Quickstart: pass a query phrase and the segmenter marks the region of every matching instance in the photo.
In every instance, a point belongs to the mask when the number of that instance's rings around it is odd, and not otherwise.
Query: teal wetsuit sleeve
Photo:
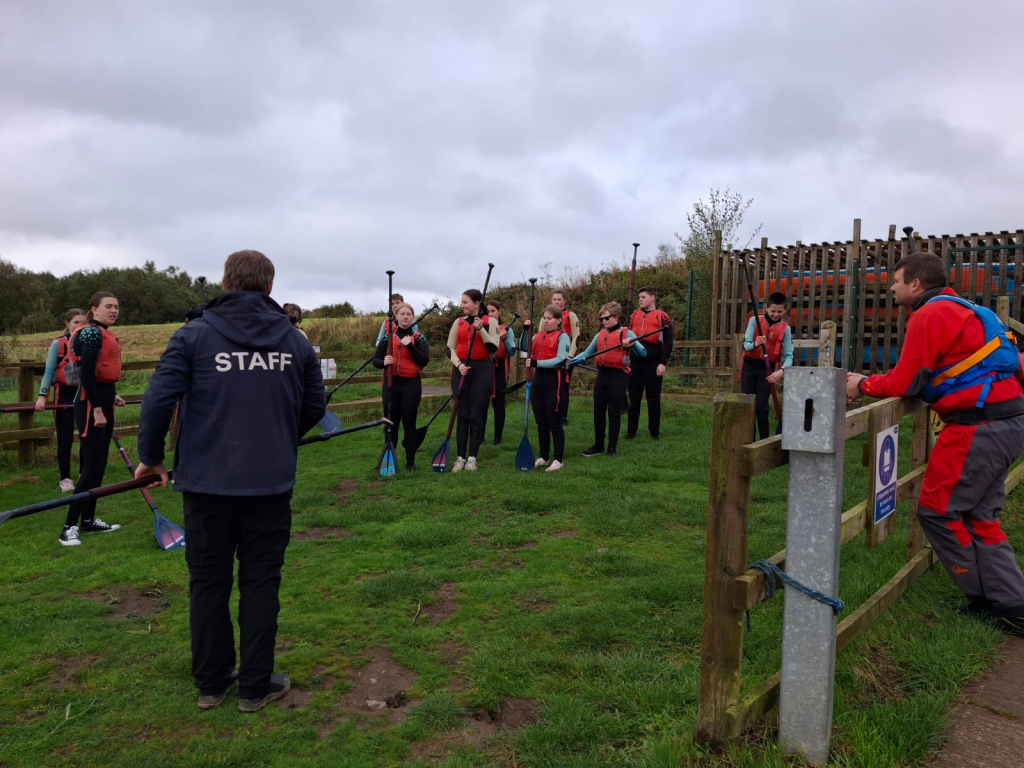
[[[570,364],[574,364],[591,354],[597,352],[597,337],[591,340],[591,341],[587,348],[570,361]]]
[[[791,328],[787,326],[784,336],[783,343],[783,359],[782,368],[788,368],[792,366],[794,361],[794,344],[793,344]]]
[[[45,370],[40,387],[39,395],[44,396],[48,394],[50,387],[54,381],[58,361],[60,338],[53,341],[48,351],[45,366]]]
[[[641,341],[637,341],[629,351],[638,353],[640,357],[647,357],[647,351]],[[633,339],[637,338],[636,334],[631,330],[627,330],[627,338]]]
[[[746,352],[750,352],[754,351],[755,327],[755,317],[751,317],[749,321],[744,335],[743,348]]]
[[[387,322],[386,320],[382,322],[378,335],[378,336],[375,342],[375,348],[380,345],[381,341],[385,338],[386,334],[386,328]],[[415,325],[412,331],[416,332]]]
[[[509,357],[514,357],[516,352],[515,332],[508,332],[504,341],[504,346]]]
[[[534,361],[535,366],[539,368],[554,368],[560,366],[568,359],[571,341],[568,335],[563,332],[559,336],[557,345],[558,353],[554,358],[546,360],[538,360]]]

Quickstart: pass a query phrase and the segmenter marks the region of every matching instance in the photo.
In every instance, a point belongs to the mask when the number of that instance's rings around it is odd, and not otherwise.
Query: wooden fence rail
[[[749,568],[747,544],[751,478],[788,464],[788,455],[781,447],[781,435],[750,443],[754,413],[754,399],[751,395],[721,394],[715,397],[706,553],[701,678],[698,712],[698,740],[716,745],[735,738],[778,703],[780,674],[773,675],[747,696],[741,697],[741,667],[745,612],[765,599],[765,573]],[[845,439],[868,433],[868,444],[873,447],[876,435],[899,422],[904,415],[913,414],[911,470],[897,480],[897,502],[910,500],[906,560],[902,569],[838,625],[837,650],[843,648],[877,619],[934,560],[918,521],[916,500],[926,465],[931,427],[927,410],[921,400],[890,398],[847,412]],[[847,510],[842,517],[842,543],[847,543],[865,532],[868,547],[878,544],[895,529],[895,514],[874,526],[869,497]],[[1013,470],[1006,480],[1007,493],[1022,480],[1024,463]],[[784,549],[767,559],[783,569],[787,558]],[[875,468],[868,461],[871,478]]]

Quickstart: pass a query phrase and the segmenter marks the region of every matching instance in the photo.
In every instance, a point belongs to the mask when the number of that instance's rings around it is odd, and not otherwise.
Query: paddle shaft
[[[382,425],[393,425],[389,418],[382,418],[374,421],[361,424],[329,432],[323,432],[315,435],[304,437],[297,442],[300,447],[314,443],[327,441],[336,437]]]
[[[573,365],[577,365],[583,362],[583,361],[608,352],[617,349],[624,347],[626,342],[624,342],[606,348],[598,350],[583,356],[579,357]],[[627,340],[633,342],[635,342],[654,335],[661,333],[663,329],[659,328]]]
[[[637,260],[637,254],[639,243],[633,243],[634,251],[632,261],[630,282],[629,289],[629,294],[626,313],[626,322],[628,323],[633,311],[633,307],[635,294],[635,284]]]
[[[135,468],[126,450],[121,443],[116,434],[112,435],[115,445],[132,477],[134,477],[135,472]],[[140,490],[147,503],[155,514],[160,515],[155,502],[147,489],[143,486]]]
[[[465,385],[468,373],[462,373],[459,384],[453,398],[452,412],[446,432],[445,441],[449,441],[457,418],[459,400]],[[486,296],[492,271],[494,267],[494,263],[489,263],[486,277],[477,314],[478,319],[482,319],[481,311],[486,312]],[[469,365],[475,340],[477,335],[477,330],[475,326],[470,328],[466,357],[462,364]]]

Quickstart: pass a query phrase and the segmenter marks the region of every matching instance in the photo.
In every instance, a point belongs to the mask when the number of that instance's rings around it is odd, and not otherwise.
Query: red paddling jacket
[[[426,338],[418,332],[413,331],[412,327],[404,330],[392,322],[391,326],[394,330],[395,339],[393,356],[395,360],[393,374],[401,378],[415,378],[419,376],[421,371],[429,362],[429,348]],[[388,355],[389,337],[387,333],[377,346],[372,363],[377,369],[385,369],[384,358]],[[413,337],[409,345],[402,344],[400,340],[407,337]]]

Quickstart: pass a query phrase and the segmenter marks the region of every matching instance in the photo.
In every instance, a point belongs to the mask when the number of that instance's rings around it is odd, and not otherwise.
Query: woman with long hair
[[[400,422],[403,429],[402,443],[406,453],[406,471],[415,471],[416,431],[416,421],[422,394],[421,371],[429,362],[429,346],[425,336],[412,330],[414,315],[413,307],[402,301],[395,311],[395,320],[390,322],[384,338],[378,344],[372,363],[378,370],[392,365],[392,385],[389,392],[386,374],[382,384],[382,395],[387,416],[396,424],[392,429],[397,437],[397,426]],[[393,332],[394,343],[389,342]]]
[[[491,402],[494,413],[494,434],[493,443],[496,448],[501,445],[505,421],[506,409],[505,396],[503,392],[507,386],[510,356],[515,356],[515,339],[510,335],[506,326],[502,322],[500,314],[502,304],[497,300],[488,300],[487,305],[488,316],[497,322],[499,341],[496,353],[492,361],[494,369],[493,380],[493,388]]]
[[[482,292],[471,288],[461,295],[461,307],[464,316],[455,321],[450,330],[447,344],[449,357],[453,367],[452,384],[453,393],[457,391],[463,376],[466,380],[458,404],[457,429],[457,458],[451,472],[477,471],[477,453],[482,443],[488,405],[493,389],[493,367],[489,355],[498,348],[498,323],[490,317],[485,325],[481,315]]]
[[[78,384],[74,410],[75,420],[80,436],[80,476],[73,490],[77,493],[102,485],[114,424],[114,406],[124,406],[124,400],[116,394],[115,386],[121,374],[121,349],[119,340],[109,329],[119,317],[118,299],[108,292],[98,292],[91,297],[88,307],[88,322],[78,327],[71,335],[69,362],[64,374],[69,382]],[[119,529],[120,525],[110,525],[95,516],[96,499],[90,499],[70,505],[59,541],[62,546],[76,546],[80,544],[79,532],[111,532]]]
[[[570,337],[562,329],[563,316],[561,308],[552,304],[544,309],[541,320],[541,329],[533,338],[532,347],[525,366],[535,368],[531,386],[530,398],[538,430],[540,455],[535,462],[535,467],[548,466],[547,471],[557,471],[563,467],[565,438],[562,409],[564,405],[562,394],[566,371],[565,364],[569,357]],[[554,454],[549,466],[550,453],[552,438],[554,443]]]
[[[77,387],[69,386],[65,376],[65,370],[69,357],[69,344],[72,333],[80,326],[87,322],[86,313],[79,309],[73,308],[65,312],[64,321],[65,332],[52,342],[47,355],[45,370],[35,407],[35,411],[43,411],[48,403],[49,391],[52,385],[54,392],[53,403],[57,405],[73,405]],[[57,457],[60,480],[59,487],[62,492],[69,492],[74,489],[75,483],[71,475],[71,454],[73,445],[75,424],[73,410],[69,408],[56,408],[54,412],[55,429],[57,438]]]

